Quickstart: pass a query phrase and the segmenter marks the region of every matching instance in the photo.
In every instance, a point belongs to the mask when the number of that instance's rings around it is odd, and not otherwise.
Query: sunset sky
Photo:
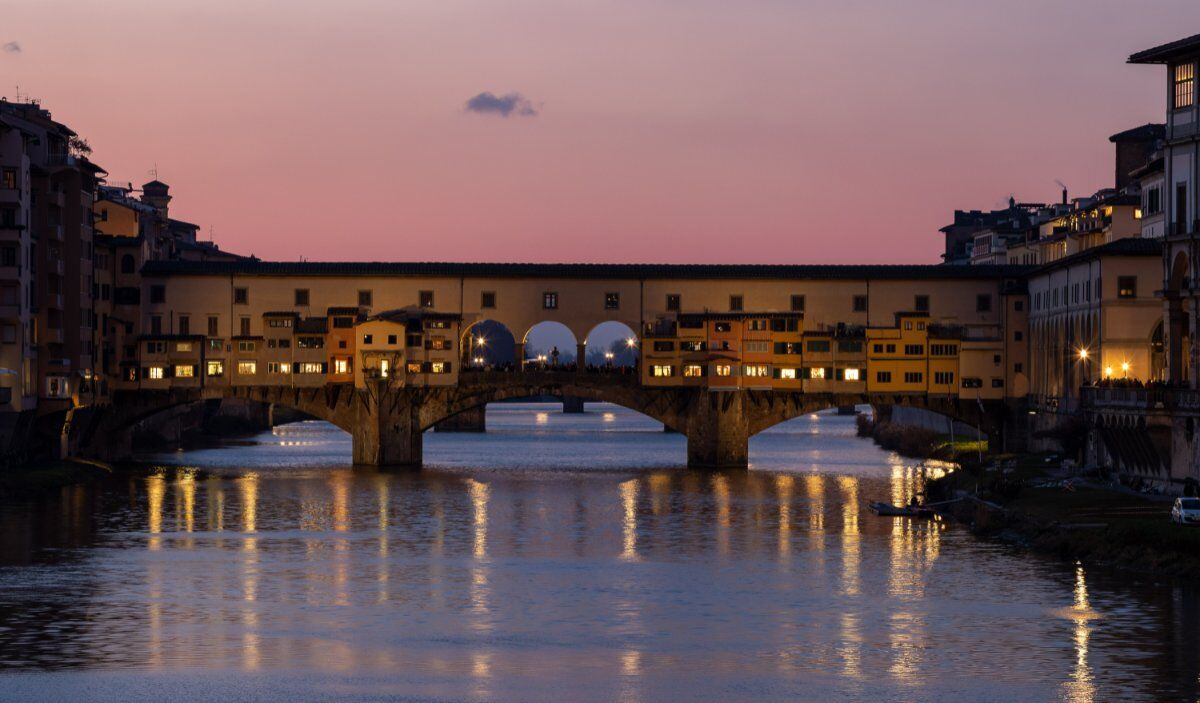
[[[1162,118],[1165,82],[1161,69],[1124,65],[1129,53],[1200,31],[1200,4],[1193,0],[1155,1],[1155,12],[1135,12],[1129,1],[797,0],[505,0],[0,0],[0,95],[29,94],[88,139],[113,182],[145,182],[155,166],[174,193],[173,215],[211,228],[220,247],[273,259],[344,259],[649,262],[935,262],[953,208],[997,208],[1007,199],[1054,200],[1060,179],[1078,196],[1112,184],[1112,132]]]

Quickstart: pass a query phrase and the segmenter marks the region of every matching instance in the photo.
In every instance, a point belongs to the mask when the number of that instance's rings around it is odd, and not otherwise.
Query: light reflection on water
[[[1180,584],[1141,581],[1014,553],[940,521],[882,520],[864,509],[870,499],[906,502],[932,473],[943,471],[889,455],[854,437],[852,418],[806,416],[754,439],[751,472],[697,473],[678,468],[684,439],[618,407],[568,416],[542,405],[489,408],[489,434],[426,436],[427,470],[415,475],[348,468],[348,438],[318,422],[281,427],[250,445],[172,454],[165,458],[187,463],[30,503],[0,505],[0,671],[0,699],[27,700],[153,698],[186,688],[202,699],[361,699],[397,694],[446,700],[763,700],[768,699],[1065,700],[1072,701],[1196,699],[1196,592]],[[145,671],[155,672],[151,688],[140,687]],[[192,677],[217,672],[197,688]]]

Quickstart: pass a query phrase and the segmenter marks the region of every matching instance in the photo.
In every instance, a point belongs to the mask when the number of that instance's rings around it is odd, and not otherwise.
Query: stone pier
[[[480,405],[457,414],[436,423],[433,428],[435,432],[452,432],[481,433],[486,432],[486,405]]]
[[[692,468],[748,468],[749,415],[746,406],[746,395],[744,391],[706,392],[696,394],[690,404],[687,422],[687,442],[688,466]]]
[[[409,393],[387,389],[385,381],[376,381],[373,386],[359,392],[355,422],[352,428],[353,462],[358,465],[419,467],[422,463],[423,447],[423,437],[420,422],[420,408]]]

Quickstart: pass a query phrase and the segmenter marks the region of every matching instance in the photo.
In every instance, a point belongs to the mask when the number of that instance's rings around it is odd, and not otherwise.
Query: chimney
[[[1066,187],[1063,187],[1062,192],[1062,205],[1068,205],[1068,191]]]

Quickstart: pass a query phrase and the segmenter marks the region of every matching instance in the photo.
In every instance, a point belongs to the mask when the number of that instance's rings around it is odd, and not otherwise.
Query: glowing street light
[[[1078,356],[1081,361],[1086,361],[1089,356],[1089,351],[1085,348],[1081,348],[1078,352]]]
[[[633,349],[636,345],[636,339],[632,337],[625,339],[628,348]]]
[[[1126,378],[1128,377],[1128,373],[1130,369],[1130,363],[1127,361],[1123,361],[1121,365],[1121,369],[1123,373]]]

